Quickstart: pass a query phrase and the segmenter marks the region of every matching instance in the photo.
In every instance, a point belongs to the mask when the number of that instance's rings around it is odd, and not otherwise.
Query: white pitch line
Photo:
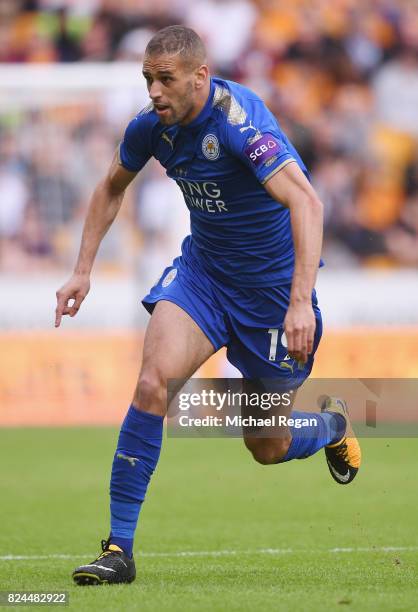
[[[167,552],[140,552],[136,557],[145,557],[149,558],[158,557],[208,557],[269,554],[270,555],[295,554],[301,553],[308,554],[333,553],[333,554],[346,553],[369,552],[409,552],[418,551],[418,546],[386,546],[382,547],[355,547],[320,549],[306,549],[274,548],[247,550],[189,551]],[[88,558],[91,559],[95,554],[79,554],[81,555],[67,554],[31,555],[11,555],[6,555],[0,556],[0,561],[50,560],[51,559],[62,559],[67,560]]]

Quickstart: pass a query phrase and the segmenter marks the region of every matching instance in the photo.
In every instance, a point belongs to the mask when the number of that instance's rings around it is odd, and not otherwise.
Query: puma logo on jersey
[[[252,130],[257,131],[257,127],[256,129],[252,124],[252,122],[250,119],[250,124],[247,126],[243,126],[245,127],[240,128],[240,132],[243,133],[250,129],[254,129]]]
[[[170,138],[166,132],[163,132],[161,136],[161,138],[167,142],[171,147],[173,151],[174,149],[174,137],[170,139]]]

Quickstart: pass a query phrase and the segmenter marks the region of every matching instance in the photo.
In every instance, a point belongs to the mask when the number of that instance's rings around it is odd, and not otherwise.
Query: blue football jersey
[[[299,155],[280,127],[277,120],[258,96],[247,88],[234,82],[213,77],[211,81],[210,96],[200,114],[187,126],[165,126],[160,123],[151,103],[129,123],[119,150],[120,163],[129,171],[139,171],[153,155],[166,169],[167,176],[175,180],[181,190],[191,218],[191,234],[183,241],[182,254],[186,259],[193,258],[211,274],[227,283],[243,287],[261,287],[272,286],[292,278],[294,263],[294,253],[289,210],[271,197],[263,186],[271,177],[288,163],[296,162],[309,179],[308,173]]]

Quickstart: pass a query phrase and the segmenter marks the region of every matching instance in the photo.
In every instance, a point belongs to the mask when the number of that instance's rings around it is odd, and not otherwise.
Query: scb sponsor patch
[[[285,145],[271,134],[265,134],[260,138],[248,146],[244,151],[246,155],[254,165],[258,167],[272,157],[285,152]]]

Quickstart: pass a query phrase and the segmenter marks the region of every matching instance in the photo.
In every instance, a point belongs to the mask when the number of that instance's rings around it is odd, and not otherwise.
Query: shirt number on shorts
[[[275,361],[276,359],[277,350],[278,338],[279,330],[277,329],[272,329],[272,328],[268,330],[268,332],[271,336],[270,348],[269,357],[269,361]]]

